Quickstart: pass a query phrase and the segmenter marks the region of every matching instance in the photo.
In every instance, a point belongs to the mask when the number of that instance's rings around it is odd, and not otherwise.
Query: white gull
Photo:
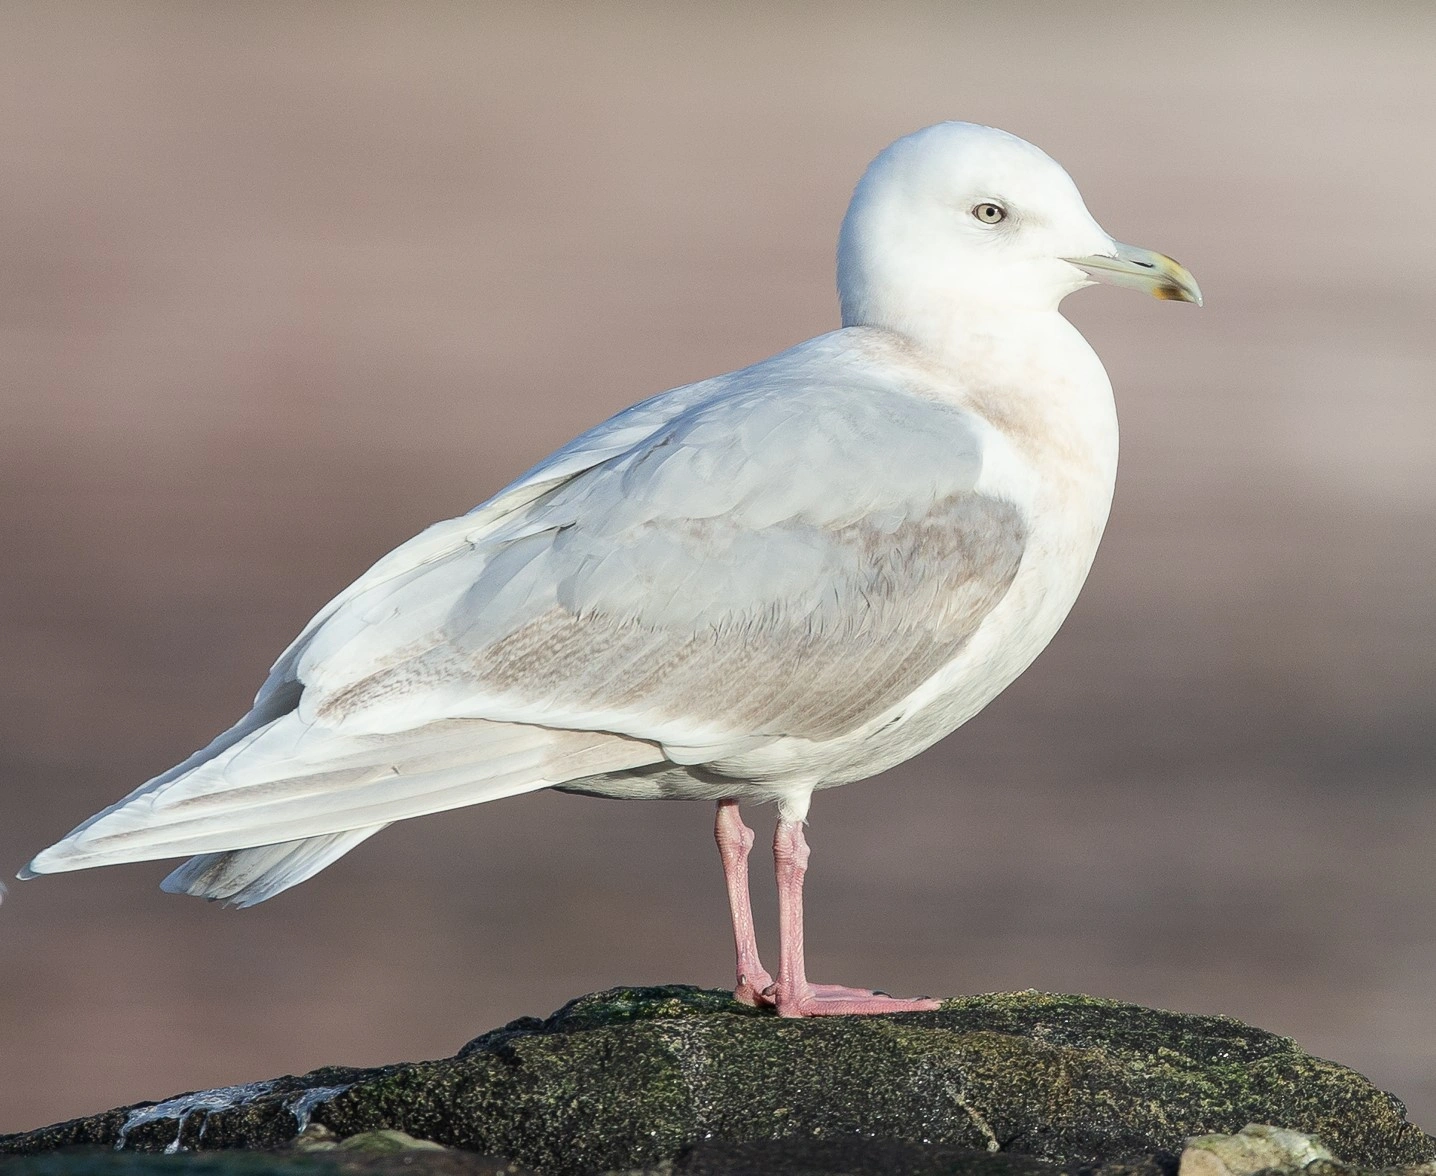
[[[658,395],[589,430],[467,515],[438,523],[385,557],[325,607],[275,663],[249,714],[205,748],[83,824],[32,861],[22,876],[194,854],[163,882],[166,889],[250,906],[306,879],[393,821],[549,787],[609,797],[713,800],[737,948],[737,998],[790,1016],[923,1010],[935,1004],[807,981],[803,960],[802,886],[809,853],[802,829],[813,791],[866,778],[915,755],[977,713],[1026,668],[1057,632],[1087,575],[1107,518],[1117,465],[1117,426],[1110,384],[1097,356],[1057,309],[1064,296],[1099,279],[1199,304],[1193,277],[1170,257],[1117,243],[1095,222],[1066,171],[1035,147],[1000,130],[951,121],[909,135],[882,151],[859,182],[842,227],[837,262],[843,327],[748,368]],[[775,801],[781,954],[775,979],[759,963],[748,899],[747,858],[754,836],[739,816],[739,801]]]

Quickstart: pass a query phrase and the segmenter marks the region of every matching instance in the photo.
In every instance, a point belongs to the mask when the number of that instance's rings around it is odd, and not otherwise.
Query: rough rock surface
[[[932,1014],[788,1021],[740,1006],[727,993],[672,987],[613,990],[577,999],[546,1020],[523,1018],[472,1041],[453,1058],[363,1070],[336,1069],[119,1110],[0,1139],[0,1152],[32,1154],[81,1145],[123,1146],[127,1152],[284,1147],[309,1120],[345,1137],[384,1129],[511,1161],[547,1176],[654,1168],[676,1173],[958,1172],[988,1176],[1024,1176],[1102,1168],[1106,1176],[1171,1174],[1186,1137],[1238,1131],[1249,1123],[1278,1124],[1316,1137],[1347,1163],[1374,1170],[1436,1159],[1436,1142],[1407,1121],[1402,1104],[1345,1067],[1309,1056],[1293,1042],[1227,1019],[1167,1013],[1095,998],[1026,992],[954,999]],[[368,1158],[337,1152],[287,1157],[285,1165],[405,1162],[409,1171],[456,1171],[470,1160],[438,1151]],[[33,1165],[50,1158],[37,1155],[16,1172],[62,1172]]]

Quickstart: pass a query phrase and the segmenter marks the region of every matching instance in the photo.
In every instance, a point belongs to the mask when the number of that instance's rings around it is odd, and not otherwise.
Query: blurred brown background
[[[268,663],[316,608],[379,555],[433,519],[463,511],[579,429],[647,394],[751,361],[835,324],[832,249],[849,190],[869,158],[896,135],[950,116],[994,123],[1034,140],[1066,164],[1109,231],[1187,261],[1209,297],[1202,312],[1098,288],[1066,304],[1112,372],[1124,427],[1123,471],[1106,546],[1070,624],[1032,671],[964,731],[884,779],[819,796],[812,820],[811,963],[816,978],[943,994],[1034,986],[1240,1016],[1361,1069],[1436,1126],[1436,543],[1435,153],[1436,6],[1000,5],[683,6],[7,3],[0,8],[0,860],[7,874],[82,818],[188,753],[244,710]],[[0,1131],[142,1099],[306,1069],[448,1054],[477,1032],[614,982],[729,982],[726,914],[707,808],[538,795],[395,826],[304,887],[247,913],[159,894],[156,863],[14,885],[0,913]],[[773,915],[764,854],[756,878],[766,938]]]

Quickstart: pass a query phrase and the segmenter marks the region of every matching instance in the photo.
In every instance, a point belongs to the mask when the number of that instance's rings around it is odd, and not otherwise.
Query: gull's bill
[[[1201,306],[1203,299],[1195,278],[1183,265],[1166,255],[1139,247],[1116,242],[1111,255],[1095,255],[1067,258],[1070,263],[1086,271],[1096,281],[1144,290],[1159,299],[1189,302]]]

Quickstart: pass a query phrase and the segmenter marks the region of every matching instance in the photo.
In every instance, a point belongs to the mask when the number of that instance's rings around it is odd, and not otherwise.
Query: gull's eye
[[[976,205],[972,210],[972,215],[981,222],[988,225],[994,225],[1000,223],[1006,219],[1008,214],[1005,208],[998,204],[990,202],[984,202]]]

